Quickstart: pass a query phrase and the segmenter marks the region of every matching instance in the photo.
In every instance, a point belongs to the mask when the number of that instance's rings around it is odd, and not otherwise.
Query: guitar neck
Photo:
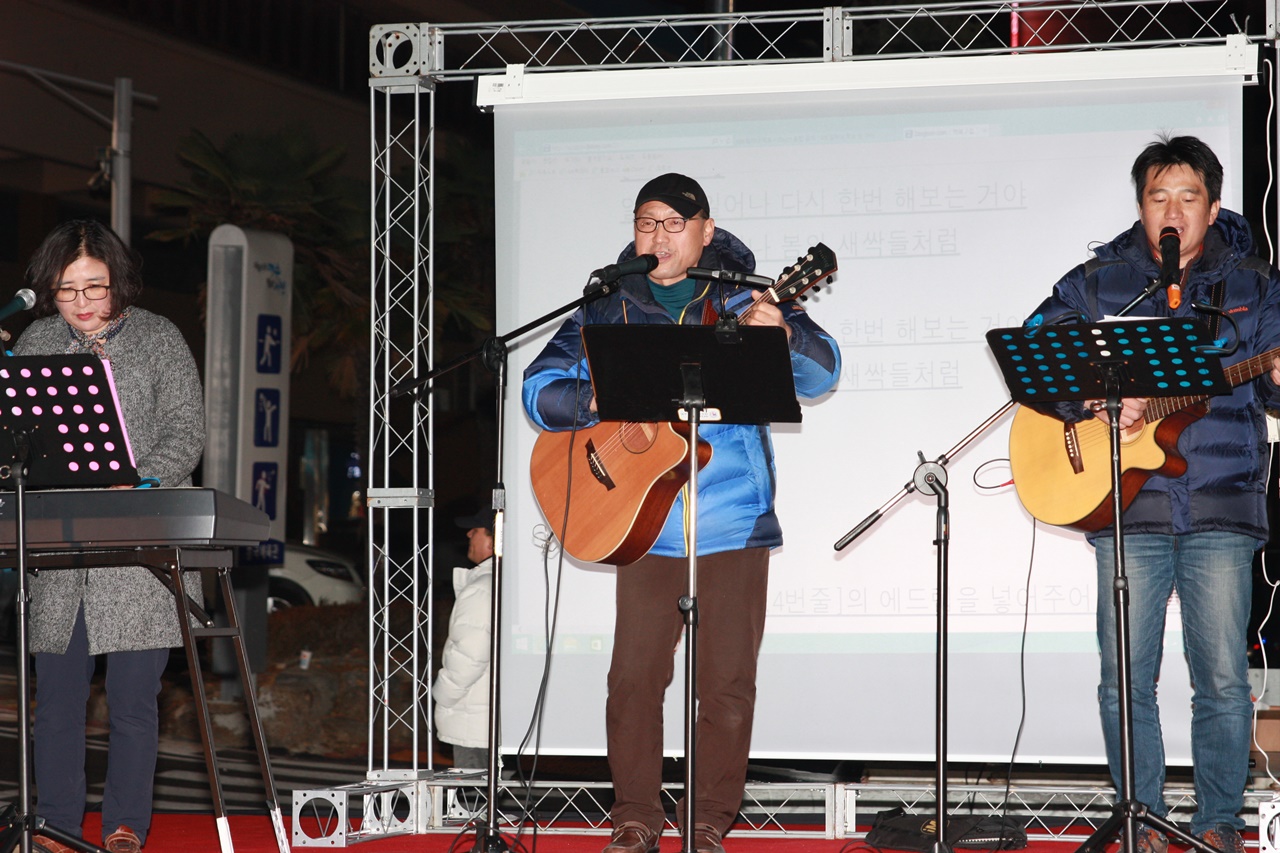
[[[1233,387],[1253,379],[1269,370],[1272,359],[1280,355],[1280,347],[1224,368],[1224,375]],[[1149,403],[1145,417],[1149,421],[1158,420],[1207,399],[1206,395],[1195,396],[1154,398]]]
[[[798,258],[796,264],[785,269],[781,277],[768,286],[760,287],[761,293],[738,315],[738,319],[744,321],[763,303],[779,304],[799,298],[811,288],[816,292],[818,284],[837,270],[835,254],[824,244],[818,243],[808,249],[805,254]]]

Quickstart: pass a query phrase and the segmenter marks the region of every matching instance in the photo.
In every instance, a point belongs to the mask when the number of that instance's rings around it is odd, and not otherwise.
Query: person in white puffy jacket
[[[433,686],[436,732],[440,740],[453,746],[454,768],[479,769],[488,767],[488,705],[494,541],[494,511],[485,509],[472,516],[457,518],[456,523],[467,531],[469,543],[467,557],[475,566],[454,568],[455,603],[449,620],[448,635],[441,658],[442,666]]]

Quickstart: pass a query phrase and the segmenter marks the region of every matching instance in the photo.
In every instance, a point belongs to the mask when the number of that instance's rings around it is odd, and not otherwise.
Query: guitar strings
[[[1147,424],[1159,420],[1209,398],[1202,396],[1186,396],[1180,397],[1152,398],[1144,415]],[[1107,424],[1096,417],[1093,421],[1086,420],[1075,423],[1080,448],[1093,448],[1101,444],[1109,444],[1109,428]],[[1229,382],[1234,385],[1261,374],[1266,359],[1276,356],[1273,351],[1244,360],[1223,369]]]
[[[602,459],[612,456],[620,446],[622,450],[627,450],[627,440],[644,433],[645,425],[637,422],[624,422],[615,432],[596,446],[597,455]]]

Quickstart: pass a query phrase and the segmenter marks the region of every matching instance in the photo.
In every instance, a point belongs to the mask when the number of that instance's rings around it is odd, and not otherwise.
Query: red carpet
[[[144,853],[221,853],[212,815],[180,814],[157,814]],[[871,850],[861,839],[761,838],[735,832],[725,839],[727,853],[833,853]],[[347,848],[370,853],[467,853],[475,846],[476,834],[473,829],[461,833],[395,837],[349,844]],[[232,840],[236,853],[278,853],[269,818],[264,815],[236,815],[229,819]],[[513,851],[556,853],[598,853],[607,841],[603,835],[544,835],[534,840],[528,836],[521,837],[518,847],[513,839],[507,838],[507,848]],[[1074,837],[1069,841],[1032,841],[1026,853],[1071,853],[1084,837]],[[100,843],[100,814],[92,813],[86,817],[86,839]],[[662,853],[680,853],[680,839],[669,831],[662,839]],[[335,849],[331,846],[291,847],[295,851]],[[1251,834],[1246,836],[1246,843],[1251,845],[1255,842]],[[286,828],[291,819],[285,815]]]

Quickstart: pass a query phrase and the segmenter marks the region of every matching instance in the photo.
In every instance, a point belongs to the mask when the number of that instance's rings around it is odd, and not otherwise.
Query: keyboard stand
[[[229,549],[202,547],[141,547],[106,550],[32,552],[27,559],[28,570],[128,566],[145,566],[174,594],[187,660],[214,808],[215,821],[222,853],[234,853],[223,791],[218,772],[213,732],[196,641],[204,639],[228,638],[232,640],[249,722],[279,853],[289,853],[290,848],[283,822],[256,700],[256,686],[244,643],[230,582],[232,555]],[[227,627],[216,627],[211,616],[185,593],[183,572],[206,569],[216,570],[228,621]],[[199,624],[192,628],[192,618]]]

